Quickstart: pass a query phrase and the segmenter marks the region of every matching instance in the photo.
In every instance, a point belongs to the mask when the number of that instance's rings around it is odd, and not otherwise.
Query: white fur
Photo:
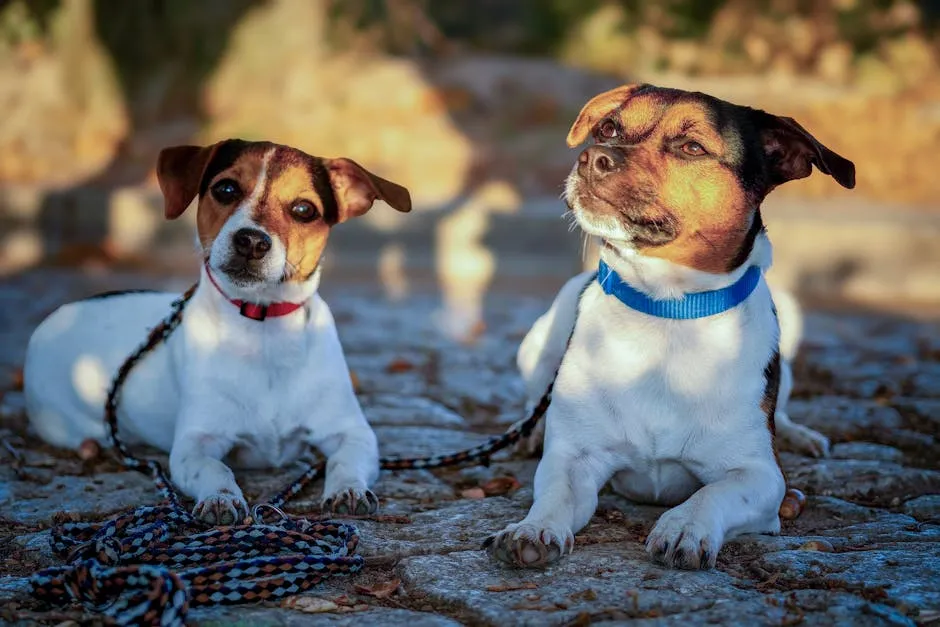
[[[605,295],[590,271],[571,279],[561,290],[548,312],[538,319],[520,346],[516,360],[527,386],[530,404],[538,401],[558,369],[552,397],[545,419],[543,455],[536,474],[534,503],[525,519],[506,528],[488,542],[495,556],[518,565],[540,565],[571,550],[574,534],[586,525],[596,509],[598,492],[609,480],[614,489],[634,501],[670,505],[648,536],[647,549],[654,557],[673,567],[711,566],[724,541],[744,532],[779,532],[778,510],[785,491],[784,478],[776,461],[766,416],[760,406],[767,382],[763,371],[778,348],[779,332],[770,289],[763,279],[745,302],[721,314],[693,320],[660,319],[628,308],[613,296]],[[772,258],[770,240],[759,235],[747,263],[729,274],[709,274],[637,253],[615,223],[598,224],[572,201],[576,218],[586,232],[606,238],[613,245],[602,247],[601,258],[627,282],[656,299],[730,286],[752,264],[768,269]],[[790,422],[784,408],[793,382],[789,362],[781,358],[781,385],[776,416],[778,435],[823,454],[828,443],[823,436]],[[799,319],[786,323],[785,359],[793,356],[798,343]],[[792,314],[796,304],[788,299],[781,313]]]
[[[328,456],[324,501],[350,492],[361,499],[378,474],[377,441],[357,402],[330,309],[318,294],[319,270],[305,283],[279,283],[287,262],[284,244],[272,235],[273,246],[265,261],[263,286],[238,286],[216,270],[212,274],[230,297],[259,302],[304,302],[303,307],[287,315],[259,321],[246,318],[209,282],[204,267],[197,290],[185,309],[181,326],[130,373],[119,404],[119,435],[129,443],[145,443],[170,453],[171,479],[197,501],[197,513],[211,507],[233,512],[237,520],[246,514],[246,504],[229,466],[278,468],[296,459],[312,445]],[[36,329],[29,343],[24,371],[27,408],[32,427],[47,443],[75,449],[87,437],[108,444],[103,423],[103,407],[109,382],[125,358],[145,339],[147,332],[168,314],[176,294],[156,293],[127,295],[72,303],[59,308]],[[228,221],[211,246],[209,265],[215,270],[231,252],[231,234],[243,226],[262,228],[249,219],[250,196]]]

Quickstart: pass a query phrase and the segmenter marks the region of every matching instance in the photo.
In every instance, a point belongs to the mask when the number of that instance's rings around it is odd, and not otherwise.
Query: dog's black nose
[[[257,229],[245,228],[241,228],[233,236],[233,244],[236,252],[245,257],[252,260],[257,260],[263,258],[271,248],[272,244],[271,238],[265,233]]]
[[[579,156],[579,160],[578,171],[582,176],[589,175],[593,178],[598,179],[606,176],[621,169],[625,162],[625,157],[621,151],[605,146],[599,146],[595,145],[587,147]]]

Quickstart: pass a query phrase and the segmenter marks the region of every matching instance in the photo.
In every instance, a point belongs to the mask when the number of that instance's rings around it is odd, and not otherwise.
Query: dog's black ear
[[[373,174],[352,160],[345,158],[327,160],[326,165],[331,185],[337,200],[340,222],[366,213],[372,206],[376,199],[381,199],[400,212],[409,212],[412,207],[410,192],[404,187]]]
[[[772,115],[762,111],[755,111],[764,151],[769,168],[772,186],[776,186],[788,181],[808,177],[811,173],[813,164],[823,173],[831,176],[843,187],[850,189],[855,187],[855,167],[853,163],[828,148],[821,143],[792,118]]]
[[[161,151],[158,158],[156,171],[160,187],[165,199],[165,215],[167,219],[176,219],[182,214],[197,195],[202,177],[208,164],[218,145],[218,144],[205,147],[186,145],[167,148]]]

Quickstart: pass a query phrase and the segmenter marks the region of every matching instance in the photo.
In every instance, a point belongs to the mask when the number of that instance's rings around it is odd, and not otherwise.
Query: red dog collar
[[[258,321],[262,321],[269,317],[278,317],[287,315],[302,307],[304,303],[276,302],[265,305],[229,298],[215,280],[207,262],[206,267],[206,272],[211,282],[223,297],[238,308],[241,315],[247,318]]]

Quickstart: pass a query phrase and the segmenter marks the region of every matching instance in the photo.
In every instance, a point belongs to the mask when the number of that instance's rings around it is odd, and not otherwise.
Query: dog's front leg
[[[326,473],[321,508],[325,513],[365,515],[374,513],[378,507],[378,498],[369,488],[376,479],[379,471],[377,441],[373,431],[360,413],[361,420],[355,420],[344,429],[316,439],[313,443],[327,458]]]
[[[596,510],[599,490],[615,470],[612,461],[604,451],[555,444],[546,450],[536,472],[534,487],[534,502],[525,519],[518,523],[511,524],[485,541],[484,546],[493,557],[508,564],[519,567],[543,567],[557,560],[573,548],[575,534],[588,523]]]
[[[247,504],[231,470],[221,460],[231,450],[232,442],[227,438],[192,429],[177,431],[170,455],[170,468],[173,481],[197,501],[193,514],[204,521],[214,525],[229,525],[239,523],[248,515]]]
[[[779,468],[770,464],[757,464],[728,471],[724,477],[701,488],[686,501],[664,513],[648,535],[646,549],[653,559],[668,566],[686,569],[714,568],[717,555],[725,540],[742,533],[754,532],[765,533],[778,533],[780,528],[778,509],[785,492],[785,484]]]

